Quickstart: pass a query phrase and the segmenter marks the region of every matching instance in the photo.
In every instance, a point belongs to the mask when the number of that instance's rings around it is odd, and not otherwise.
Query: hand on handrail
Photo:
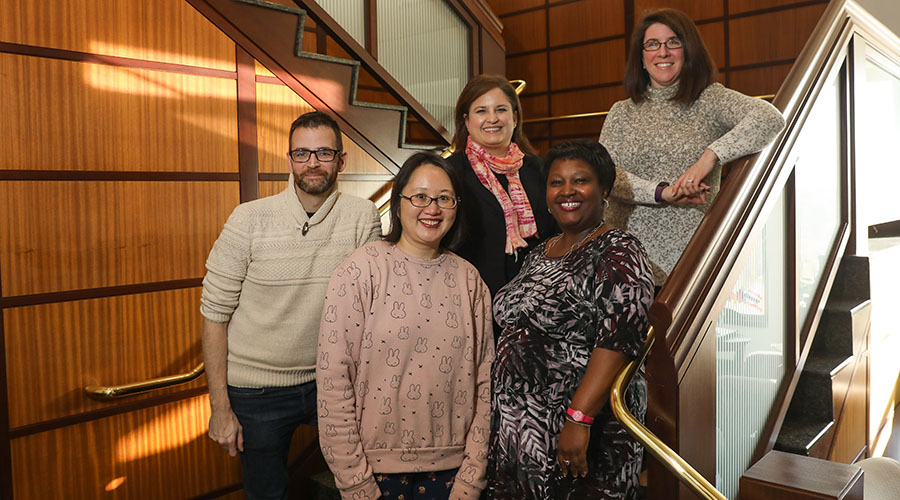
[[[104,401],[120,398],[149,391],[173,386],[189,382],[199,377],[205,370],[205,364],[201,363],[189,372],[181,374],[162,377],[144,381],[116,386],[88,386],[83,389],[87,396],[97,400]]]
[[[703,499],[710,500],[728,500],[698,472],[694,469],[681,457],[650,431],[630,413],[625,403],[624,395],[627,388],[641,364],[644,362],[655,339],[653,327],[649,329],[647,340],[640,354],[623,369],[616,378],[611,390],[610,399],[610,406],[615,417],[623,426],[629,434],[641,443],[643,447],[655,457],[684,484]]]

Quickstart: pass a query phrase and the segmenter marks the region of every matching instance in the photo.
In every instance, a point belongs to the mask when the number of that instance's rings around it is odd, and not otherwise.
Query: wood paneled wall
[[[507,76],[511,79],[524,79],[529,83],[522,99],[525,119],[603,111],[607,111],[616,101],[626,98],[622,83],[628,39],[636,22],[645,11],[664,7],[680,8],[694,19],[721,74],[720,79],[725,85],[749,95],[775,94],[826,6],[826,0],[487,0],[504,25],[503,35],[507,45]],[[602,127],[602,117],[526,125],[526,134],[542,154],[554,143],[573,138],[597,139]]]
[[[206,437],[208,410],[204,377],[186,385],[110,403],[95,402],[84,395],[84,386],[122,384],[187,371],[201,361],[199,299],[205,260],[229,213],[239,202],[281,191],[286,186],[289,125],[311,107],[252,59],[183,0],[53,0],[49,2],[11,0],[0,3],[0,208],[0,498],[30,499],[165,498],[226,495],[240,488],[240,460],[228,457]],[[378,193],[389,173],[344,135],[349,162],[340,182],[342,191],[365,197]],[[305,428],[295,436],[295,450],[317,442],[314,429]],[[308,36],[304,46],[314,51],[318,36]]]

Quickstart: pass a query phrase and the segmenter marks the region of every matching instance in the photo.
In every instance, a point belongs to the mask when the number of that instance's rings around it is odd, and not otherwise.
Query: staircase
[[[868,258],[848,255],[842,261],[816,332],[811,349],[775,445],[776,450],[830,460],[841,458],[832,456],[833,444],[855,369],[867,347],[866,343],[871,312]]]
[[[424,123],[429,130],[449,144],[450,133],[383,70],[371,72],[404,106],[366,102],[357,99],[359,81],[360,61],[302,51],[304,28],[307,11],[296,7],[259,0],[187,0],[190,4],[314,108],[331,114],[339,123],[343,132],[389,170],[395,174],[404,160],[417,151],[434,147],[406,143],[407,116],[411,109],[419,122]],[[316,22],[321,25],[324,20],[331,20],[324,11],[316,11]],[[327,28],[333,32],[343,32],[336,24]],[[361,57],[370,66],[376,64],[372,58]]]

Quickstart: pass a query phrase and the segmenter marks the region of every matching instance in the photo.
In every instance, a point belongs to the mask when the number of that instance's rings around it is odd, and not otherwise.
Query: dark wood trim
[[[161,405],[193,398],[208,393],[208,386],[202,386],[154,397],[120,403],[111,406],[27,425],[13,428],[8,431],[12,440],[39,433],[79,424]]]
[[[829,0],[807,0],[798,2],[760,9],[743,12],[731,15],[730,19],[753,16],[778,11],[805,7],[811,5],[828,3]],[[543,5],[527,8],[498,15],[498,18],[502,21],[503,19],[543,9],[580,1],[581,0],[561,0],[556,2],[547,2]],[[720,17],[704,19],[695,21],[696,24],[703,24],[711,22],[723,21],[724,17]],[[632,15],[631,19],[635,18]]]
[[[550,29],[549,10],[550,0],[545,0],[544,4],[545,14],[545,38],[546,42],[545,46],[546,56],[546,75],[547,89],[546,93],[547,103],[547,114],[552,116],[553,110],[553,100],[555,93],[553,83],[553,77],[551,55],[549,48],[550,40]],[[548,136],[553,136],[554,122],[548,122],[546,128]]]
[[[723,0],[723,10],[725,19],[723,22],[723,39],[724,59],[722,63],[725,68],[730,67],[730,25],[729,4],[728,0]],[[725,79],[725,86],[731,89],[731,71],[726,70],[724,73]]]
[[[138,69],[144,69],[201,76],[236,80],[236,72],[232,71],[179,64],[153,61],[139,59],[105,55],[44,47],[5,42],[0,42],[0,53],[6,53],[68,61],[89,63]]]
[[[467,21],[472,29],[479,31],[479,38],[483,36],[482,32],[487,33],[496,44],[505,50],[505,41],[502,36],[503,24],[485,0],[443,0],[449,5],[462,17],[468,17]]]
[[[279,85],[286,85],[280,79],[274,76],[266,75],[256,75],[255,78],[256,83],[270,84]]]
[[[283,182],[288,180],[290,174],[286,173],[259,173],[258,178],[260,182],[271,181],[279,181]]]
[[[206,493],[202,495],[190,498],[190,500],[211,500],[222,497],[231,493],[239,491],[243,489],[243,483],[235,483]]]
[[[240,189],[240,202],[245,202],[260,198],[257,179],[258,169],[256,95],[256,82],[255,59],[239,45],[235,44],[235,57],[237,65],[237,124]]]
[[[625,0],[624,7],[624,20],[623,27],[624,25],[625,53],[625,60],[627,60],[630,40],[634,29],[635,9],[634,0]]]
[[[157,182],[224,182],[240,180],[239,174],[226,172],[207,172],[139,171],[108,171],[86,170],[0,170],[0,181],[120,181]]]
[[[147,293],[197,287],[201,286],[203,278],[189,278],[184,279],[134,284],[74,290],[7,297],[0,297],[0,310],[10,308],[31,306],[63,302]]]
[[[618,35],[613,35],[574,42],[552,46],[548,44],[545,48],[535,49],[514,53],[508,53],[506,57],[509,58],[522,57],[548,51],[554,51],[561,50],[599,43],[620,39],[627,39],[623,33]],[[549,27],[549,15],[547,18],[547,24]]]
[[[338,181],[352,181],[375,182],[391,182],[394,178],[394,174],[387,173],[383,174],[371,173],[338,173]],[[258,173],[258,180],[262,182],[266,181],[285,182],[289,179],[289,173]]]
[[[377,15],[377,0],[364,0],[365,39],[365,49],[376,59],[378,58]]]
[[[328,37],[324,27],[317,22],[316,27],[316,53],[323,55],[327,55],[327,43]]]
[[[3,380],[0,384],[0,498],[13,500],[12,462],[11,453],[11,439],[9,421],[9,410],[8,387],[9,381],[6,368],[5,337],[3,312],[0,308],[0,376]]]

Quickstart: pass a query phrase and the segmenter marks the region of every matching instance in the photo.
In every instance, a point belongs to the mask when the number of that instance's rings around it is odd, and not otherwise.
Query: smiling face
[[[346,156],[346,152],[340,152],[332,161],[324,162],[320,161],[314,153],[304,162],[295,162],[289,159],[291,170],[294,176],[296,187],[306,193],[316,195],[330,193],[335,185],[338,173],[344,169]],[[338,149],[337,140],[333,130],[325,125],[313,128],[298,127],[293,133],[290,139],[290,150],[303,149],[314,151],[321,148]]]
[[[683,64],[684,48],[672,49],[666,47],[665,42],[669,39],[677,36],[674,31],[664,24],[656,23],[648,27],[644,34],[643,42],[654,39],[662,44],[658,50],[654,51],[643,50],[643,60],[644,66],[649,75],[652,87],[657,88],[668,87],[678,83]]]
[[[579,159],[558,159],[553,162],[548,172],[547,191],[546,198],[551,214],[565,233],[578,233],[596,226],[602,221],[602,201],[608,194],[606,189],[600,186],[597,176],[593,168],[586,161]]]
[[[505,156],[510,143],[517,123],[517,119],[511,103],[501,89],[495,88],[479,96],[471,105],[465,117],[465,124],[469,135],[475,143],[483,147],[490,153],[495,156],[501,157]]]
[[[443,238],[451,229],[456,219],[457,209],[441,209],[434,200],[425,208],[414,207],[407,198],[400,198],[399,218],[402,229],[397,245],[407,254],[424,258],[434,258],[439,253],[440,243]],[[432,198],[443,196],[456,197],[450,178],[445,171],[434,165],[426,163],[417,168],[410,176],[407,184],[402,190],[402,195],[407,197],[420,193]]]

